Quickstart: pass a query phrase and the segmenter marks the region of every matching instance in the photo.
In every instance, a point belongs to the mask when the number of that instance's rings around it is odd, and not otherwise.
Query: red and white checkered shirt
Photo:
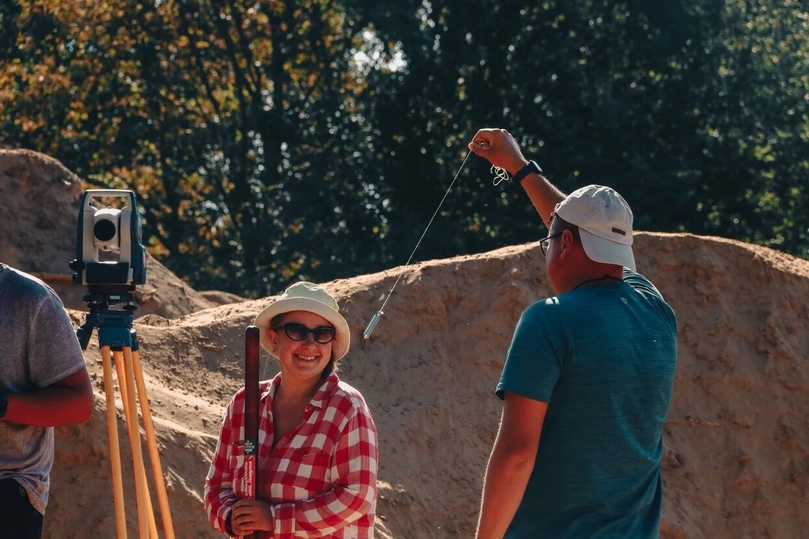
[[[257,533],[255,537],[281,539],[295,537],[349,539],[372,539],[377,495],[378,448],[376,427],[363,397],[356,389],[341,381],[335,373],[331,373],[323,383],[306,409],[303,421],[272,447],[274,432],[272,413],[273,396],[281,380],[280,374],[271,380],[261,382],[259,414],[258,499],[269,501],[274,521],[274,532]],[[212,528],[227,535],[226,520],[234,503],[245,496],[244,479],[244,387],[234,395],[228,406],[205,485],[205,505]]]

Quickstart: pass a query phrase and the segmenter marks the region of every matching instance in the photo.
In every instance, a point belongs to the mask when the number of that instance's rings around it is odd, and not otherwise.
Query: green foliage
[[[165,1],[146,4],[111,0],[93,4],[78,3],[66,18],[59,1],[24,4],[17,20],[19,50],[17,99],[6,100],[6,141],[53,154],[92,184],[136,189],[146,210],[144,222],[151,251],[199,288],[215,287],[248,294],[266,294],[301,275],[312,278],[351,273],[353,259],[373,261],[376,252],[370,233],[362,243],[355,238],[379,221],[381,199],[362,179],[371,177],[366,152],[371,137],[363,117],[365,85],[354,69],[354,51],[364,46],[350,17],[330,2]],[[62,65],[58,74],[46,66]],[[35,78],[44,78],[36,89]]]
[[[471,155],[445,200],[444,195],[467,155],[466,145],[480,126],[507,127],[564,191],[595,182],[618,188],[635,208],[637,229],[713,234],[759,243],[809,258],[809,57],[807,9],[795,1],[750,0],[666,2],[617,1],[471,2],[386,0],[375,2],[192,0],[126,1],[20,0],[0,6],[0,143],[52,154],[93,185],[134,189],[139,195],[149,250],[198,289],[215,288],[252,296],[276,293],[294,279],[327,280],[378,271],[405,262],[420,239],[414,260],[448,257],[538,239],[541,225],[524,194],[507,182],[495,188],[487,164]]]
[[[477,126],[502,126],[519,136],[526,154],[537,159],[557,184],[567,191],[590,182],[610,185],[620,190],[635,208],[637,229],[715,234],[769,245],[806,257],[809,253],[807,206],[807,120],[809,116],[807,26],[809,15],[798,3],[752,2],[582,2],[504,3],[481,1],[462,4],[436,1],[418,7],[419,32],[405,25],[388,25],[408,57],[408,75],[386,102],[385,117],[394,119],[407,110],[419,120],[403,126],[388,121],[389,137],[413,155],[427,155],[417,176],[418,190],[439,201],[440,188],[434,178],[448,179],[447,164],[461,162],[453,136],[470,138]],[[471,252],[538,237],[538,221],[521,193],[505,191],[499,198],[491,188],[474,181],[462,183],[454,196],[461,200],[449,213],[433,253]],[[475,179],[489,179],[486,169],[473,163]],[[411,166],[398,182],[413,182]],[[402,211],[412,216],[411,204],[402,204]],[[395,216],[390,222],[402,224],[406,216]],[[391,7],[391,17],[399,21],[397,8]]]

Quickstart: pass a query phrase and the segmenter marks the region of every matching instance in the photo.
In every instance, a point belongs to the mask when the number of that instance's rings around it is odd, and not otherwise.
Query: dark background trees
[[[276,293],[294,279],[327,280],[377,271],[406,262],[467,154],[466,144],[480,126],[507,127],[564,191],[595,182],[618,188],[635,208],[637,229],[719,235],[763,244],[809,258],[809,46],[806,39],[809,13],[800,3],[749,0],[672,2],[604,1],[497,2],[319,1],[166,0],[148,3],[104,0],[95,3],[15,0],[0,6],[0,145],[29,148],[53,155],[94,186],[133,189],[139,195],[149,250],[198,289],[216,288],[251,296]],[[508,183],[493,187],[487,165],[472,155],[415,254],[417,261],[476,252],[539,238],[544,233],[525,196]]]

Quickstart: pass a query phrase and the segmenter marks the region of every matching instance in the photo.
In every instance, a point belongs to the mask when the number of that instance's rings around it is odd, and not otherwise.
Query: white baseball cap
[[[265,350],[275,357],[278,355],[273,351],[268,334],[269,324],[274,317],[280,314],[295,311],[305,311],[318,314],[333,324],[335,328],[335,337],[333,343],[333,353],[336,361],[346,355],[350,345],[350,332],[348,323],[339,312],[339,307],[335,298],[322,286],[310,282],[302,281],[289,286],[281,296],[257,315],[255,323],[260,332],[260,343]]]
[[[582,245],[587,256],[593,261],[624,266],[636,272],[635,260],[632,249],[633,239],[632,229],[633,223],[633,213],[625,199],[613,188],[597,185],[589,185],[573,192],[555,206],[555,214],[571,224],[576,225],[579,229]]]

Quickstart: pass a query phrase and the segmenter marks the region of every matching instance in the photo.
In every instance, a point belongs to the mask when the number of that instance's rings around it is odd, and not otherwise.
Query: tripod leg
[[[118,539],[127,539],[125,518],[122,475],[117,424],[117,418],[112,377],[110,346],[103,346],[101,350],[106,400],[106,410],[111,464],[117,535]]]
[[[154,518],[149,512],[150,501],[144,466],[141,444],[139,423],[137,419],[137,408],[134,383],[134,372],[132,364],[131,348],[123,347],[123,366],[125,377],[119,380],[119,384],[122,388],[122,395],[126,394],[125,408],[129,407],[127,413],[128,430],[133,459],[136,494],[138,512],[139,530],[141,539],[149,539],[150,519]],[[120,351],[115,354],[120,360]]]
[[[142,414],[154,480],[157,492],[158,501],[163,522],[163,526],[166,539],[174,539],[174,531],[161,464],[157,446],[154,428],[151,416],[150,407],[139,359],[139,354],[138,350],[133,350],[132,355],[135,377]]]
[[[126,384],[126,376],[122,351],[113,351],[113,363],[115,364],[117,377],[119,384],[119,393],[120,391],[124,412],[124,418],[127,425],[132,424],[131,411],[129,406],[128,393],[128,388]]]
[[[134,390],[126,382],[126,370],[124,364],[125,359],[123,351],[114,352],[114,357],[122,399],[124,403],[125,418],[128,426],[138,424],[137,410],[130,409],[129,401],[129,393]],[[150,539],[157,539],[158,537],[156,524],[154,518],[149,518],[149,531]],[[153,510],[151,500],[147,489],[147,496],[145,502],[145,510],[148,515],[153,515]],[[138,475],[145,477],[145,470],[142,465],[140,471],[136,471],[136,485]],[[132,432],[128,431],[130,438],[130,443],[136,443],[132,441]]]

